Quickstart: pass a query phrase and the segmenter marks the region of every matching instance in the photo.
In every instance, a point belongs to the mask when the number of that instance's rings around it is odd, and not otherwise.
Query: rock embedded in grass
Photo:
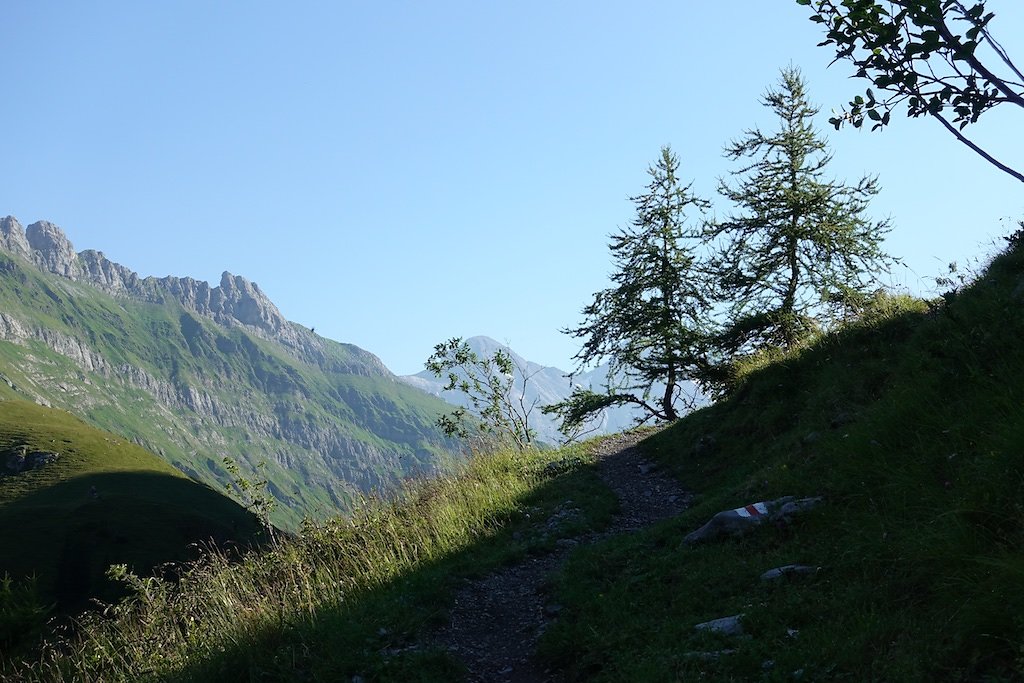
[[[709,435],[703,435],[698,439],[694,445],[694,455],[697,457],[708,456],[717,451],[717,440],[713,435],[707,434]]]
[[[744,634],[742,623],[743,614],[720,618],[697,624],[694,626],[695,630],[702,631],[728,636],[739,636]]]
[[[683,542],[690,545],[727,536],[742,535],[768,522],[777,522],[788,523],[793,515],[808,511],[821,503],[821,497],[797,499],[791,495],[774,500],[758,502],[734,509],[719,512],[700,528],[684,537]]]
[[[806,444],[811,444],[815,443],[820,440],[821,436],[819,432],[813,431],[805,435],[802,440]]]
[[[771,569],[763,573],[760,578],[763,581],[777,581],[781,579],[787,579],[799,576],[805,576],[818,573],[820,567],[796,564],[791,564]]]
[[[723,649],[723,650],[704,652],[696,651],[692,651],[684,653],[684,657],[691,659],[695,659],[703,661],[715,661],[724,656],[735,654],[736,650],[734,649]]]
[[[42,468],[57,461],[60,457],[59,453],[47,451],[29,451],[27,446],[20,446],[8,452],[5,462],[4,474],[15,475],[23,472]]]

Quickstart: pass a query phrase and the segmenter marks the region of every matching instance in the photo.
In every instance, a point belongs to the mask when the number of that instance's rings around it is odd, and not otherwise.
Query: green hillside
[[[191,480],[154,455],[116,435],[92,428],[70,414],[23,401],[0,400],[0,510],[0,572],[18,580],[35,575],[45,601],[55,600],[62,610],[81,607],[89,597],[109,598],[116,594],[103,577],[109,564],[125,563],[144,574],[160,563],[185,560],[196,554],[188,548],[194,543],[235,541],[247,543],[258,535],[260,526],[253,516],[222,493]],[[6,466],[10,458],[26,452],[54,453],[58,459],[37,469],[13,473]]]
[[[568,680],[875,680],[898,681],[1021,680],[1024,628],[1024,356],[1024,250],[1016,241],[973,286],[931,304],[907,299],[881,299],[863,320],[796,353],[749,363],[730,398],[692,415],[648,442],[650,452],[700,496],[689,512],[648,532],[580,552],[564,571],[560,586],[567,614],[548,635],[545,652],[551,662],[565,668]],[[749,536],[689,547],[679,541],[719,511],[786,495],[824,497],[822,506],[790,525],[763,529]],[[695,624],[741,613],[749,640],[697,634]],[[814,576],[773,585],[758,579],[764,571],[795,562],[821,569]]]
[[[257,465],[265,463],[270,492],[277,501],[274,521],[294,528],[305,514],[322,517],[346,509],[358,493],[391,486],[404,476],[434,470],[446,443],[433,423],[446,404],[398,381],[375,357],[357,347],[326,340],[299,326],[285,327],[291,347],[241,324],[225,325],[185,307],[155,279],[132,279],[133,293],[112,295],[87,282],[45,273],[21,258],[0,250],[0,395],[27,398],[70,410],[92,424],[143,445],[195,479],[219,487],[230,480],[222,461],[227,456],[239,463],[243,476],[256,479]]]
[[[138,596],[112,620],[87,619],[77,641],[54,645],[46,658],[18,675],[29,679],[180,680],[316,680],[453,681],[465,672],[426,635],[447,616],[458,585],[567,543],[575,549],[549,584],[558,613],[541,638],[541,662],[568,681],[1009,681],[1023,678],[1024,584],[1024,346],[1024,248],[1015,242],[974,285],[934,302],[880,295],[861,319],[792,353],[750,358],[739,365],[734,390],[718,403],[682,419],[643,443],[646,452],[697,494],[692,508],[652,527],[583,544],[580,533],[607,525],[613,505],[592,466],[588,446],[559,451],[505,453],[474,459],[460,476],[419,484],[400,502],[367,502],[353,518],[315,526],[240,565],[202,562],[179,584],[137,584]],[[718,512],[787,495],[823,498],[820,506],[785,523],[765,524],[748,534],[690,546],[681,540]],[[696,631],[696,624],[738,614],[745,634],[739,637]],[[759,578],[766,570],[796,563],[813,567],[812,573],[775,583]],[[575,511],[572,524],[551,526],[570,501]]]

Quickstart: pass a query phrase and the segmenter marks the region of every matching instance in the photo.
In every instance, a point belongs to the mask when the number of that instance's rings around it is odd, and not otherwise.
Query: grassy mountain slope
[[[114,618],[86,616],[71,642],[56,640],[31,669],[0,661],[0,676],[7,680],[201,681],[322,680],[452,681],[461,679],[460,666],[436,648],[415,643],[418,633],[444,617],[443,610],[462,580],[555,547],[558,540],[607,522],[615,501],[587,463],[587,448],[578,446],[560,451],[507,452],[471,460],[458,476],[411,483],[404,498],[396,501],[366,500],[351,517],[304,528],[298,535],[232,564],[215,556],[197,564],[176,583],[134,580],[136,598],[119,607]],[[574,514],[563,512],[571,500]]]
[[[164,562],[186,560],[190,555],[189,544],[232,540],[245,543],[256,537],[260,527],[255,517],[220,492],[193,481],[156,456],[114,434],[93,428],[67,413],[20,400],[4,400],[0,402],[0,472],[4,472],[7,459],[23,450],[57,453],[59,459],[40,468],[0,476],[0,572],[18,580],[34,574],[45,602],[56,600],[63,610],[82,606],[88,597],[110,598],[117,592],[103,579],[107,566],[124,562],[142,574]]]
[[[148,301],[108,294],[89,284],[48,274],[10,253],[0,255],[0,391],[72,410],[97,426],[114,431],[149,448],[197,480],[218,486],[229,480],[221,461],[226,456],[238,461],[244,476],[257,479],[255,465],[264,461],[271,494],[278,500],[275,522],[294,527],[304,514],[323,515],[346,508],[357,492],[393,484],[401,476],[435,468],[443,442],[433,423],[445,404],[399,382],[370,354],[354,346],[328,341],[299,328],[292,330],[312,351],[304,355],[238,325],[226,326],[188,309],[169,296]]]
[[[648,532],[580,552],[560,579],[566,616],[548,633],[545,652],[575,680],[936,680],[1018,680],[1023,675],[1024,611],[1024,354],[1024,249],[1018,248],[996,259],[981,280],[934,309],[910,300],[884,301],[862,321],[798,353],[749,365],[735,394],[649,440],[650,451],[701,496],[691,511]],[[792,524],[694,548],[679,542],[718,511],[785,495],[824,497],[824,505]],[[742,613],[749,640],[697,634],[694,624]],[[815,576],[771,586],[758,578],[766,570],[793,562],[822,568]]]
[[[1024,346],[1024,248],[1000,256],[979,281],[942,304],[882,297],[861,321],[792,354],[746,362],[731,397],[685,418],[645,442],[649,453],[698,494],[693,508],[652,528],[577,549],[553,585],[561,610],[542,641],[542,656],[569,680],[859,681],[1020,680],[1024,619],[1024,513]],[[443,619],[455,582],[548,547],[563,535],[603,525],[612,506],[581,448],[476,459],[460,477],[425,483],[400,502],[367,504],[352,521],[331,521],[236,567],[203,563],[180,585],[145,584],[115,620],[89,620],[81,642],[23,675],[55,681],[71,674],[108,680],[340,680],[445,681],[459,678],[458,666],[419,637],[434,619]],[[764,525],[752,534],[690,547],[681,538],[719,511],[783,495],[823,496],[824,504],[784,525]],[[694,624],[739,613],[748,639],[696,633]],[[764,571],[792,562],[821,568],[811,576],[771,585],[758,579]],[[581,511],[574,528],[544,531],[566,499]]]

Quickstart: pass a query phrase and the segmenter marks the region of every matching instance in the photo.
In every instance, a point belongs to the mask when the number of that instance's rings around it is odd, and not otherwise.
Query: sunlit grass
[[[880,296],[863,317],[788,354],[763,354],[737,364],[736,386],[728,398],[647,439],[647,453],[697,494],[693,508],[653,527],[576,549],[555,582],[560,614],[541,642],[543,660],[571,681],[1020,680],[1024,637],[1024,445],[1024,294],[1024,254],[1012,252],[997,259],[977,283],[940,302]],[[133,590],[131,600],[89,617],[30,662],[3,672],[5,678],[55,681],[190,680],[333,680],[450,681],[464,673],[447,654],[432,648],[426,634],[445,618],[455,583],[554,546],[558,536],[543,522],[568,498],[583,511],[584,525],[597,529],[608,520],[615,502],[595,474],[586,445],[560,451],[506,452],[471,459],[456,475],[413,483],[395,500],[364,499],[347,518],[311,524],[267,549],[238,556],[215,553],[185,568],[176,582],[120,574]],[[768,526],[751,535],[694,547],[681,545],[682,537],[720,510],[784,495],[823,496],[824,505],[789,525]],[[737,640],[694,632],[694,623],[740,613],[749,638]],[[758,578],[766,569],[800,562],[822,568],[806,579],[767,585]],[[580,457],[584,463],[555,476],[546,463]]]
[[[556,479],[544,475],[543,466],[554,460],[585,457],[585,449],[578,447],[557,452],[509,451],[472,458],[458,475],[411,483],[399,497],[389,500],[366,498],[350,517],[307,523],[292,537],[280,539],[270,548],[236,557],[216,550],[181,571],[177,581],[138,577],[117,566],[111,571],[131,587],[131,598],[100,613],[80,617],[73,633],[49,645],[38,660],[5,675],[36,680],[236,680],[262,676],[300,681],[310,675],[331,676],[381,671],[405,664],[383,661],[364,641],[388,636],[409,640],[443,605],[447,582],[458,576],[460,566],[476,571],[552,541],[534,536],[513,543],[509,530],[519,520],[518,528],[529,529],[525,510],[551,508],[568,495],[586,494],[599,504],[589,504],[595,521],[606,519],[613,501],[601,498],[594,474],[583,466]],[[450,659],[429,653],[412,653],[417,662],[426,656],[440,677],[456,669]]]

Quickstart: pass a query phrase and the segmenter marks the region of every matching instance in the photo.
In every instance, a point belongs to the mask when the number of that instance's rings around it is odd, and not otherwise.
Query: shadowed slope
[[[65,412],[21,401],[0,400],[0,472],[8,460],[24,452],[49,453],[55,460],[36,469],[0,476],[0,547],[6,549],[0,557],[0,574],[7,572],[14,578],[37,575],[44,596],[55,598],[63,609],[81,606],[88,597],[112,598],[117,593],[103,576],[109,564],[124,563],[143,575],[161,563],[188,559],[190,544],[229,541],[249,542],[260,530],[255,518],[224,494],[189,479],[156,456],[116,435],[94,429]]]
[[[1022,675],[1024,540],[1020,501],[1024,499],[1024,252],[1017,248],[997,258],[976,284],[929,305],[907,298],[881,298],[863,319],[794,353],[753,359],[741,370],[738,386],[729,398],[686,418],[649,441],[649,451],[699,495],[695,506],[668,526],[580,552],[565,570],[560,590],[565,616],[543,644],[549,661],[564,667],[568,680],[607,681],[634,680],[1019,680]],[[821,506],[790,524],[766,525],[749,535],[688,546],[681,539],[719,512],[787,495],[825,497]],[[738,639],[694,630],[698,623],[739,614],[748,638]],[[759,578],[767,570],[796,563],[821,569],[804,578],[773,583]]]

